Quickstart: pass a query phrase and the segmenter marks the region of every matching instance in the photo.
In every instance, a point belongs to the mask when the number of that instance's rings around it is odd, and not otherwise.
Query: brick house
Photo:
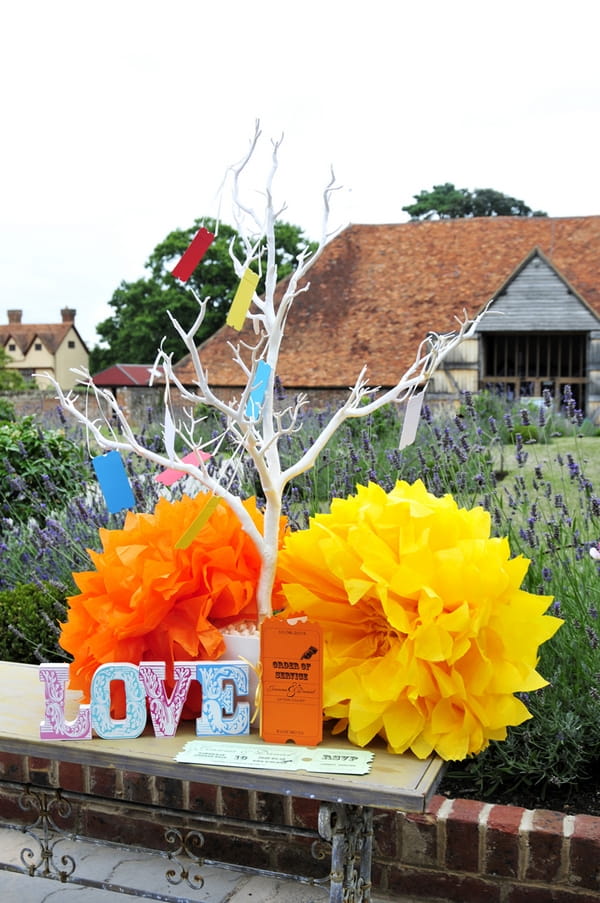
[[[493,217],[419,222],[388,225],[350,225],[331,241],[308,274],[309,289],[297,298],[288,317],[277,373],[287,391],[305,391],[313,402],[343,395],[366,363],[371,386],[390,387],[411,363],[418,345],[430,332],[452,332],[464,310],[472,317],[492,301],[474,337],[461,344],[437,373],[427,394],[430,401],[454,400],[461,389],[475,391],[488,386],[511,397],[538,397],[546,387],[557,397],[565,384],[570,384],[582,408],[592,417],[600,418],[600,216],[556,218]],[[241,385],[240,372],[234,363],[227,342],[253,341],[252,323],[248,319],[240,334],[226,325],[201,345],[201,356],[216,391],[236,395]],[[191,364],[188,356],[177,363],[176,374],[186,385],[194,383]]]
[[[64,390],[72,388],[77,380],[70,368],[88,367],[89,352],[75,325],[76,310],[64,307],[61,311],[62,322],[57,324],[27,324],[22,322],[22,310],[12,309],[7,311],[8,323],[0,325],[0,343],[10,359],[6,368],[18,370],[27,381],[33,380],[35,374],[47,373],[53,376]],[[48,388],[49,383],[43,381],[36,381],[36,388]]]

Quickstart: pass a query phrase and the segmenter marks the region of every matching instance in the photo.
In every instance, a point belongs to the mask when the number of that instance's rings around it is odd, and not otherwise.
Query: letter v
[[[148,697],[150,713],[155,734],[158,737],[173,736],[177,729],[191,680],[196,677],[196,670],[195,663],[189,662],[174,662],[174,688],[169,698],[166,693],[164,681],[165,675],[165,662],[140,662],[139,669],[139,676]]]

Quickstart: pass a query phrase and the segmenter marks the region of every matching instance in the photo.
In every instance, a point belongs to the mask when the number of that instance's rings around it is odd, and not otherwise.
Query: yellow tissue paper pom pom
[[[421,481],[410,485],[400,480],[389,494],[377,485],[358,486],[356,496],[332,501],[330,512],[313,517],[308,529],[289,534],[280,553],[278,574],[288,606],[321,623],[324,634],[324,710],[327,717],[339,719],[338,730],[347,728],[349,740],[362,747],[379,733],[394,754],[411,750],[422,759],[434,752],[450,761],[484,750],[490,740],[504,740],[508,726],[516,725],[531,717],[526,707],[514,694],[537,689],[547,684],[536,670],[539,645],[549,639],[563,622],[545,614],[552,597],[534,595],[519,589],[530,562],[520,557],[511,559],[508,540],[490,536],[490,517],[484,508],[462,509],[450,495],[439,498],[429,493]]]

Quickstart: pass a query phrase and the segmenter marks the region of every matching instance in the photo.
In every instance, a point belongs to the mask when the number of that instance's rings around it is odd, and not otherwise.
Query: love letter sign
[[[176,731],[191,682],[197,680],[202,688],[201,716],[195,720],[197,736],[249,734],[250,725],[250,704],[238,699],[249,694],[249,664],[234,661],[201,662],[174,662],[174,686],[169,696],[165,690],[165,662],[115,663],[100,665],[92,678],[89,704],[81,704],[75,719],[68,721],[65,714],[66,687],[69,679],[69,666],[65,664],[40,664],[39,677],[44,684],[45,714],[40,724],[40,738],[50,740],[77,740],[92,739],[92,730],[103,739],[129,739],[138,737],[145,730],[149,712],[155,736],[160,737],[173,736]],[[120,680],[125,690],[126,712],[124,719],[116,719],[111,716],[111,684]]]

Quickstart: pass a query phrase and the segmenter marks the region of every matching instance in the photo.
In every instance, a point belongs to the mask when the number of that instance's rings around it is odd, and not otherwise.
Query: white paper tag
[[[175,439],[176,431],[175,426],[169,410],[166,406],[165,410],[164,431],[164,443],[166,451],[170,461],[174,460],[175,456]]]
[[[403,425],[400,440],[399,451],[410,445],[415,441],[417,431],[425,393],[423,390],[417,395],[412,395],[407,402]]]
[[[176,755],[175,760],[183,763],[213,765],[271,770],[302,771],[317,773],[337,773],[361,775],[369,773],[374,754],[365,750],[330,749],[274,744],[252,744],[197,740],[186,743],[182,751]]]

